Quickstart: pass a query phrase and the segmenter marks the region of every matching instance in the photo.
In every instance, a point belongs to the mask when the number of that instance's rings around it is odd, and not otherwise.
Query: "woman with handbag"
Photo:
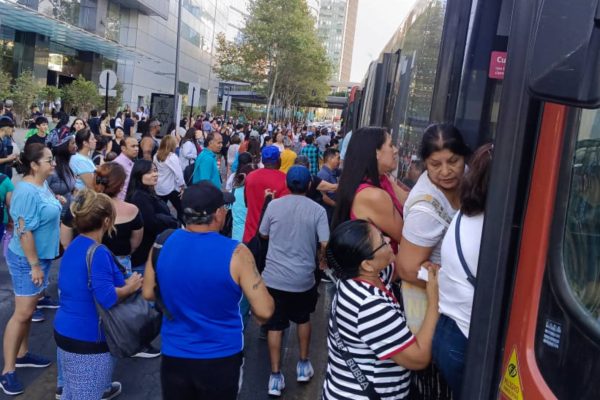
[[[437,264],[441,263],[440,252],[442,241],[450,222],[460,206],[459,190],[465,169],[465,163],[471,152],[457,128],[450,124],[435,124],[428,127],[423,134],[420,152],[420,156],[426,168],[412,189],[404,206],[404,223],[397,261],[397,266],[402,282],[402,293],[407,322],[413,332],[418,330],[421,325],[427,306],[424,282],[416,277],[423,263],[429,261]],[[414,375],[411,396],[417,399],[448,399],[452,397],[451,391],[434,364],[429,369]]]
[[[330,238],[326,252],[328,264],[340,279],[337,284],[337,289],[333,300],[328,332],[328,349],[329,353],[326,376],[323,391],[323,399],[352,399],[356,400],[401,399],[408,397],[411,371],[424,368],[430,363],[433,333],[439,316],[437,308],[438,296],[437,274],[439,267],[431,263],[427,265],[428,273],[427,296],[429,303],[423,324],[419,331],[413,334],[406,324],[402,308],[391,289],[391,283],[395,276],[394,254],[388,241],[375,226],[364,220],[345,221],[335,229]]]
[[[89,247],[97,243],[101,243],[103,236],[114,228],[116,213],[111,200],[107,195],[84,189],[75,197],[71,206],[74,226],[79,234],[68,247],[62,259],[58,283],[60,293],[60,308],[56,315],[54,323],[54,333],[63,382],[61,400],[96,400],[102,398],[109,387],[113,397],[121,391],[121,383],[111,381],[115,361],[110,353],[96,307],[96,303],[106,311],[141,288],[142,278],[140,274],[134,273],[127,280],[117,265],[110,251],[104,246],[99,246],[92,257],[89,276],[86,258]]]
[[[50,365],[50,361],[40,356],[28,352],[28,344],[31,319],[41,294],[48,285],[48,277],[52,261],[59,253],[59,225],[62,206],[48,187],[46,180],[54,170],[54,159],[50,150],[41,143],[33,143],[26,147],[20,158],[20,169],[24,174],[23,180],[17,184],[11,199],[10,216],[14,222],[14,232],[5,255],[12,282],[15,304],[15,309],[4,330],[4,366],[0,380],[0,387],[6,394],[15,395],[23,392],[24,388],[17,378],[15,371],[16,367],[32,367],[43,368]]]

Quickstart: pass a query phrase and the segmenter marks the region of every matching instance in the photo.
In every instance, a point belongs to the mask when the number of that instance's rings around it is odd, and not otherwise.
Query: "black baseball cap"
[[[188,187],[184,192],[182,199],[182,207],[185,214],[190,214],[193,216],[205,216],[213,214],[218,209],[224,205],[231,204],[235,201],[235,197],[230,192],[224,192],[219,189],[211,182],[207,180],[203,180],[198,183]]]
[[[9,116],[3,115],[1,116],[0,117],[0,128],[9,127],[13,127],[14,129],[14,121]]]

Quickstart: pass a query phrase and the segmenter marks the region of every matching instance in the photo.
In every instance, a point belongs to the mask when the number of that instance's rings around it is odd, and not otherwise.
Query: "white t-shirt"
[[[439,274],[439,312],[454,320],[463,334],[468,338],[469,332],[474,292],[472,284],[467,280],[467,276],[460,262],[458,255],[455,238],[455,225],[457,220],[455,216],[443,240],[441,251],[441,268]],[[478,263],[482,231],[484,220],[484,213],[471,217],[462,215],[460,229],[460,241],[464,258],[473,276],[477,276]]]
[[[441,248],[442,240],[446,231],[446,225],[442,223],[433,204],[427,201],[413,202],[419,196],[429,195],[439,203],[449,218],[453,217],[458,210],[453,209],[450,203],[442,191],[433,184],[428,177],[427,170],[420,177],[410,193],[405,203],[404,210],[404,224],[402,234],[408,241],[418,246],[425,247],[433,247],[433,251],[430,257],[431,261],[437,264],[441,263]]]
[[[180,147],[179,158],[182,170],[184,170],[189,165],[194,163],[198,155],[196,145],[191,141],[187,141]]]
[[[156,194],[160,196],[165,196],[174,191],[178,191],[180,187],[184,186],[185,183],[181,166],[179,159],[175,153],[170,153],[164,162],[160,162],[155,154],[154,159],[154,164],[156,165],[158,172],[158,180],[155,189]]]

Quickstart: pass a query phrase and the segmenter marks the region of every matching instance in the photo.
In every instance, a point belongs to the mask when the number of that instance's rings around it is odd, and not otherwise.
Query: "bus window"
[[[563,264],[569,288],[576,299],[598,324],[600,324],[600,110],[583,110],[577,136],[571,174],[571,180],[563,245]]]

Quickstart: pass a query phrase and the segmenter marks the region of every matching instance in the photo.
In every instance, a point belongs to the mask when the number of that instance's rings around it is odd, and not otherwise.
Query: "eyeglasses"
[[[373,250],[368,256],[369,259],[373,258],[376,253],[376,252],[389,245],[389,244],[384,235],[382,234],[380,234],[381,240],[382,240],[382,244]]]
[[[57,162],[55,161],[55,157],[50,157],[52,158],[42,159],[40,160],[39,163],[46,162],[50,164]]]

